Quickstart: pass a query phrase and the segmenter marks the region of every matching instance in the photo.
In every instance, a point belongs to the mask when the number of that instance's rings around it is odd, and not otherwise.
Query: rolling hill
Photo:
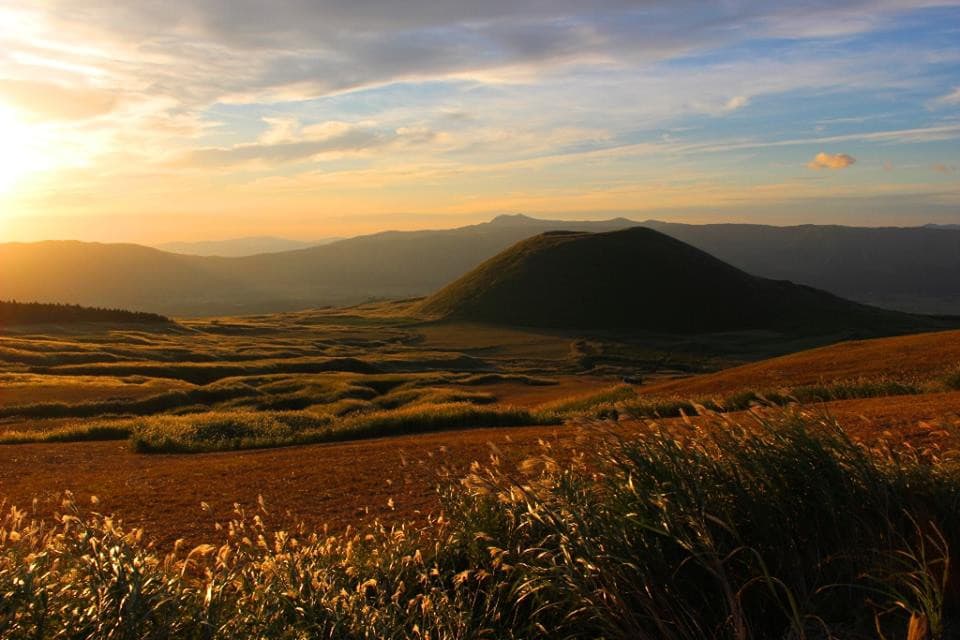
[[[923,326],[928,320],[857,304],[810,287],[752,276],[692,246],[651,229],[636,227],[628,229],[594,234],[581,232],[550,232],[525,240],[492,258],[419,304],[417,310],[431,318],[523,326],[580,329],[628,329],[672,333],[691,333],[746,330],[771,330],[801,333],[824,333],[843,329],[900,330]]]
[[[699,248],[748,273],[810,285],[856,301],[918,313],[960,313],[960,230],[936,228],[860,228],[829,226],[776,227],[760,225],[689,225],[650,221],[638,223],[622,218],[600,221],[562,221],[540,220],[520,215],[506,215],[486,223],[446,230],[377,233],[297,250],[229,258],[176,254],[136,245],[69,242],[0,243],[0,297],[148,310],[183,316],[279,311],[358,303],[373,299],[426,296],[517,242],[543,232],[557,230],[603,232],[640,225],[650,227]]]
[[[960,360],[960,330],[932,332],[864,340],[845,341],[726,369],[713,373],[665,381],[643,387],[642,392],[650,395],[691,397],[720,396],[752,389],[786,388],[858,379],[891,380],[936,380],[958,371],[957,364]]]

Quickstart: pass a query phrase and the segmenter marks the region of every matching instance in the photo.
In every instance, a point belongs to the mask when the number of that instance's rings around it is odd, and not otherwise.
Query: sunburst
[[[0,103],[0,194],[12,191],[25,179],[32,173],[43,168],[43,157],[38,151],[34,131],[23,120],[14,109]]]

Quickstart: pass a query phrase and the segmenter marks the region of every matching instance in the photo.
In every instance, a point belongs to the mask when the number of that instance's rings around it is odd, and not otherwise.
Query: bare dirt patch
[[[97,495],[99,511],[116,514],[130,524],[144,527],[164,545],[182,537],[194,542],[215,538],[214,523],[229,521],[234,502],[253,510],[262,494],[275,524],[303,521],[309,525],[339,530],[378,518],[395,521],[418,520],[421,514],[438,508],[436,485],[445,468],[455,474],[463,473],[474,460],[487,460],[495,447],[505,456],[522,456],[535,449],[540,438],[573,442],[574,429],[565,426],[479,429],[341,443],[255,451],[188,455],[144,455],[133,453],[126,442],[39,444],[0,446],[0,495],[8,502],[22,507],[37,499],[37,509],[46,515],[58,508],[63,490],[71,490],[82,504]],[[201,501],[210,504],[210,512],[201,509]]]

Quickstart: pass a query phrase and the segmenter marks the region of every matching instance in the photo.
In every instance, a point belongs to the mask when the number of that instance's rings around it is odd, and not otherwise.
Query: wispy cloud
[[[82,120],[106,114],[112,111],[118,103],[117,93],[110,91],[80,86],[69,87],[53,83],[27,80],[0,79],[0,100],[16,108],[24,114],[25,119],[33,121],[64,120]]]
[[[960,105],[960,85],[948,93],[938,97],[931,101],[932,105],[939,107],[940,106],[951,106]]]

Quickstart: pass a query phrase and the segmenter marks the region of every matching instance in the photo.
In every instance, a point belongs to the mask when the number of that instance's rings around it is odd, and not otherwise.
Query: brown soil
[[[423,521],[425,513],[439,509],[436,487],[445,471],[461,476],[472,461],[487,461],[495,446],[499,456],[519,460],[537,450],[541,439],[552,443],[561,450],[571,448],[589,434],[572,426],[474,429],[342,443],[256,451],[189,455],[147,455],[131,453],[126,442],[13,445],[0,446],[0,496],[10,504],[28,507],[36,497],[38,513],[47,515],[58,509],[63,490],[72,490],[79,504],[87,505],[92,494],[99,498],[98,510],[119,515],[128,524],[145,527],[149,535],[165,545],[182,536],[192,543],[217,539],[214,523],[230,520],[233,502],[253,511],[261,494],[270,513],[266,520],[280,527],[302,521],[313,528],[328,524],[333,532],[378,518],[387,521]],[[868,442],[883,439],[945,449],[960,449],[960,392],[833,402],[807,407],[811,411],[825,411],[838,418],[851,434]],[[210,504],[209,513],[201,509],[201,501]]]
[[[563,439],[572,444],[575,429],[563,427],[524,427],[479,429],[321,445],[266,450],[187,455],[148,455],[132,453],[127,442],[56,443],[0,446],[0,498],[23,509],[37,499],[37,512],[45,516],[59,509],[64,490],[72,491],[78,504],[86,509],[92,495],[99,498],[98,511],[119,515],[127,524],[145,527],[148,535],[167,545],[180,536],[194,542],[215,538],[214,524],[230,520],[234,502],[250,510],[256,509],[258,496],[263,495],[272,523],[282,527],[301,521],[316,528],[328,523],[333,531],[379,518],[397,521],[423,519],[425,513],[439,508],[436,488],[445,469],[461,476],[473,461],[489,460],[492,444],[506,456],[522,456],[536,448],[539,439]],[[200,502],[209,503],[210,512],[203,512]]]

